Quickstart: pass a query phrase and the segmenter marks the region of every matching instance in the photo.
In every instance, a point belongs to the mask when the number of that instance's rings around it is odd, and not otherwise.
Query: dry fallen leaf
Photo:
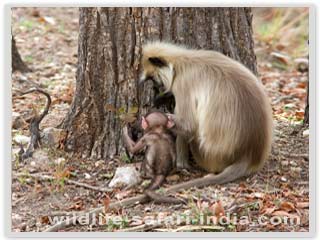
[[[116,108],[111,104],[106,104],[105,106],[106,110],[112,112],[116,112]]]
[[[107,194],[106,196],[103,200],[104,210],[104,212],[107,212],[108,211],[111,199],[110,198]]]
[[[214,216],[217,216],[215,217],[219,218],[223,216],[225,216],[225,211],[220,200],[216,202],[210,206],[210,208]]]
[[[40,219],[40,223],[43,224],[49,224],[50,222],[49,217],[47,216],[41,216]]]
[[[298,110],[295,112],[295,116],[298,117],[296,118],[301,120],[304,119],[304,111],[302,110]]]
[[[166,178],[167,181],[172,182],[178,181],[180,178],[181,177],[177,174],[173,174],[175,175],[171,175]]]
[[[262,210],[262,213],[268,215],[272,214],[276,209],[276,207],[269,207],[271,208],[266,208]]]
[[[42,189],[43,189],[41,184],[37,183],[36,185],[35,183],[35,191],[38,193],[42,191]]]
[[[75,202],[73,205],[68,208],[68,210],[83,210],[84,208],[82,200],[78,200],[80,201]]]
[[[284,217],[283,216],[291,218],[295,218],[296,216],[295,214],[291,214],[287,212],[282,210],[279,210],[274,212],[273,211],[272,216],[280,216]]]
[[[260,192],[257,192],[250,194],[255,198],[263,199],[265,195],[265,194]]]
[[[121,200],[129,196],[132,192],[132,190],[127,190],[125,191],[121,191],[115,194],[115,198],[118,200]]]
[[[40,17],[40,13],[38,9],[32,9],[31,14],[31,16],[36,17]]]
[[[55,174],[54,174],[57,179],[70,178],[71,172],[70,174],[69,168],[66,168],[61,171],[56,171]]]
[[[298,202],[296,205],[297,208],[309,208],[309,202]]]
[[[289,202],[282,202],[280,205],[280,209],[285,211],[288,212],[295,210],[295,207],[293,203]]]

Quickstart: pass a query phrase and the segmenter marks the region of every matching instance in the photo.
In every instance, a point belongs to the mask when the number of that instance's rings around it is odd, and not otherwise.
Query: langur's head
[[[169,119],[167,115],[162,112],[158,111],[154,111],[147,114],[146,116],[142,117],[141,124],[141,126],[145,131],[155,127],[157,126],[161,126],[169,129],[171,128],[175,125],[172,119]]]
[[[159,42],[154,43],[150,43],[144,46],[143,49],[142,63],[143,71],[140,78],[140,83],[150,80],[154,83],[157,88],[164,87],[165,93],[171,90],[175,74],[174,67],[173,65],[165,55],[165,53],[162,49],[164,44]]]

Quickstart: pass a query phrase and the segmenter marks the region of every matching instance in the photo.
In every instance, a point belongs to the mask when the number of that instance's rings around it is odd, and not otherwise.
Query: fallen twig
[[[216,226],[200,225],[197,226],[193,225],[187,225],[183,226],[173,230],[173,232],[177,232],[188,231],[188,232],[193,231],[206,230],[210,230],[221,231],[225,229],[224,227],[220,226]]]
[[[77,216],[85,213],[85,211],[55,211],[51,212],[48,214],[46,215],[51,216]]]
[[[88,184],[79,182],[65,178],[64,180],[66,183],[75,185],[86,188],[96,191],[103,192],[111,192],[112,190],[113,189],[93,186]],[[39,174],[18,173],[17,173],[12,176],[14,177],[30,177],[42,180],[47,181],[57,180],[57,178],[51,176]]]
[[[276,105],[281,102],[287,100],[293,99],[295,97],[292,95],[288,95],[290,96],[286,95],[281,97],[280,97],[274,101],[273,100],[272,105]]]
[[[132,227],[118,230],[115,232],[142,232],[154,229],[160,227],[161,227],[165,224],[163,223],[158,223],[154,224],[144,224],[137,226]]]
[[[150,199],[147,195],[143,194],[140,194],[140,195],[126,199],[124,200],[111,202],[109,206],[108,205],[108,209],[112,209],[122,207],[127,207],[137,203],[143,203],[149,201]],[[61,230],[61,229],[69,226],[73,223],[77,221],[77,219],[86,214],[89,214],[89,216],[92,216],[92,214],[96,214],[100,213],[104,211],[105,207],[104,206],[92,210],[81,215],[75,217],[58,223],[46,229],[45,232],[51,232]],[[164,194],[167,193],[172,193],[176,192],[189,188],[194,187],[195,180],[192,180],[190,181],[184,182],[177,184],[165,189],[163,189]],[[202,179],[201,178],[197,179],[196,180],[198,181]],[[206,178],[206,175],[205,177],[202,178]]]
[[[74,222],[80,217],[86,214],[89,214],[89,216],[92,216],[92,214],[96,214],[100,213],[104,211],[105,207],[104,206],[92,210],[68,220],[62,221],[44,230],[44,232],[52,232],[57,231],[69,226]],[[148,201],[149,197],[144,194],[140,194],[140,195],[123,200],[114,202],[111,202],[108,209],[112,209],[121,207],[130,206],[137,203],[143,203]],[[183,189],[190,186],[188,185],[190,184],[184,185],[183,183],[181,184],[174,185],[166,189],[164,189],[164,193],[168,192],[173,193]]]
[[[290,153],[280,152],[279,155],[282,155],[288,158],[302,158],[308,160],[309,160],[309,154],[306,154],[302,153],[298,154]]]
[[[78,220],[81,216],[88,215],[88,217],[91,217],[104,211],[105,207],[103,206],[84,213],[82,214],[66,220],[59,222],[56,224],[48,228],[43,232],[55,232],[71,225]],[[125,206],[129,206],[138,202],[142,202],[148,199],[147,198],[144,194],[142,194],[135,197],[129,198],[122,201],[119,201],[110,203],[108,210],[109,209],[113,209]]]

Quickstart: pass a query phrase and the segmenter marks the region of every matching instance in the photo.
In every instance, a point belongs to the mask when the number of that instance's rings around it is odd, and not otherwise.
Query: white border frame
[[[97,1],[93,4],[82,0],[77,1],[73,0],[68,3],[59,0],[57,1],[48,1],[45,3],[38,3],[30,1],[17,1],[14,3],[6,1],[2,11],[4,20],[2,26],[4,30],[3,55],[3,63],[6,63],[3,72],[3,85],[2,112],[1,132],[3,132],[5,137],[1,147],[3,154],[3,164],[4,166],[3,179],[5,179],[3,188],[5,193],[1,196],[6,196],[4,208],[6,218],[1,225],[5,227],[5,232],[7,237],[82,237],[135,238],[167,238],[171,237],[178,238],[204,238],[221,237],[226,238],[230,237],[245,238],[285,237],[296,238],[313,237],[315,234],[316,218],[315,191],[316,150],[315,146],[316,142],[316,130],[315,126],[316,114],[316,44],[316,28],[315,24],[316,8],[314,4],[307,3],[296,3],[272,4],[270,0],[268,4],[231,3],[235,1],[226,0],[224,3],[214,4],[207,2],[198,2],[195,4],[189,1],[172,3],[172,1],[160,2],[151,2],[139,3],[126,0],[120,3],[114,2]],[[57,232],[53,233],[37,232],[25,232],[21,233],[11,232],[11,160],[11,121],[11,56],[11,7],[87,7],[91,6],[107,7],[150,6],[174,6],[197,7],[217,7],[221,6],[225,7],[234,6],[238,7],[242,6],[257,7],[309,7],[309,59],[310,64],[309,68],[310,94],[309,98],[310,106],[310,127],[309,150],[310,159],[309,170],[310,212],[309,219],[309,232],[260,232],[252,233],[240,232],[234,233],[223,232],[197,233],[193,232],[183,233],[154,233],[146,232],[136,233],[92,232]]]

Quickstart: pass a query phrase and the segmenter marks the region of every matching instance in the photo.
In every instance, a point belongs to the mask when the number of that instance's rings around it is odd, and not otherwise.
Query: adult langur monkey
[[[175,98],[176,104],[174,114],[170,116],[175,123],[179,131],[177,141],[177,167],[188,167],[188,149],[189,145],[195,161],[200,167],[212,173],[202,178],[183,183],[183,187],[202,186],[229,182],[254,172],[261,168],[268,156],[271,147],[273,127],[271,107],[262,84],[253,73],[240,63],[220,53],[213,51],[189,49],[179,46],[161,42],[152,42],[144,46],[142,60],[143,72],[140,81],[151,80],[158,85],[162,84],[167,92],[172,92]]]

